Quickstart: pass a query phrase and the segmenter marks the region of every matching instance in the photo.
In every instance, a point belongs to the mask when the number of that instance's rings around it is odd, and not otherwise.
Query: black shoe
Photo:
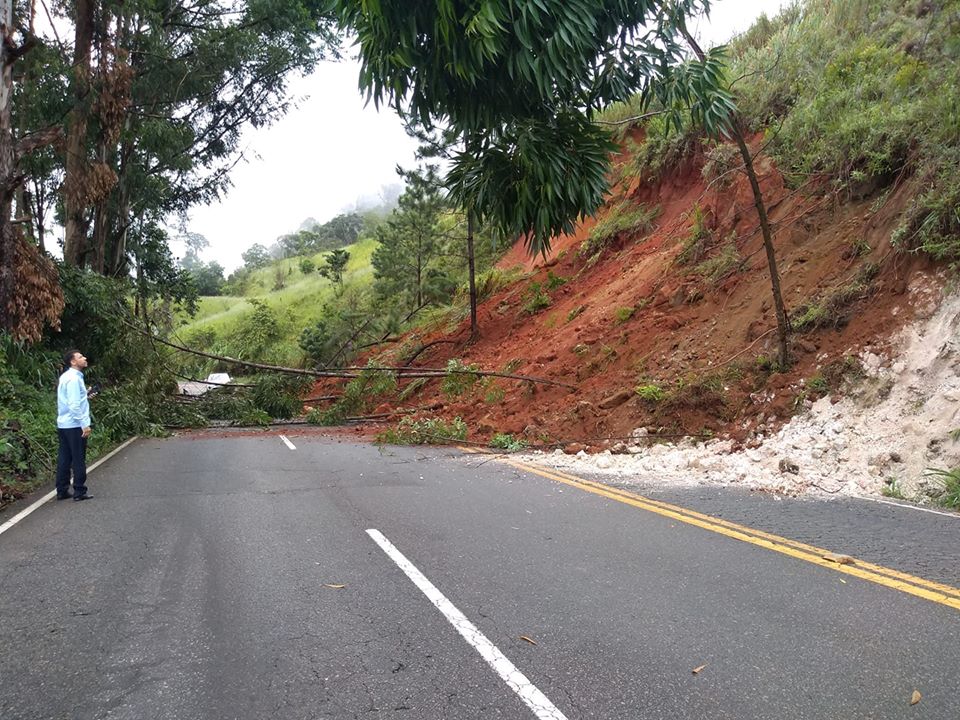
[[[58,491],[56,498],[58,500],[64,500],[69,499],[74,496],[68,491],[65,493],[59,493]]]
[[[74,495],[73,498],[74,502],[81,501],[92,499],[93,496],[85,493],[80,495]]]

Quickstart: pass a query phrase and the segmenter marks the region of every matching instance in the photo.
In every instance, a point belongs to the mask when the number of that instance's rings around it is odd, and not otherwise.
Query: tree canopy
[[[360,86],[377,105],[391,105],[411,124],[428,129],[439,125],[464,138],[464,150],[455,156],[447,181],[456,200],[483,221],[507,236],[526,235],[531,252],[546,251],[554,234],[570,231],[577,218],[596,210],[607,188],[606,174],[612,143],[608,134],[591,121],[593,113],[609,103],[624,100],[637,92],[671,101],[670,93],[655,92],[659,84],[668,85],[677,101],[688,91],[701,92],[701,112],[709,118],[725,115],[715,92],[717,60],[712,54],[702,65],[687,65],[681,76],[677,75],[686,53],[682,31],[684,18],[709,11],[709,0],[488,0],[481,3],[459,0],[412,4],[403,0],[382,0],[372,3],[332,0],[341,23],[356,34],[362,62]]]
[[[245,127],[269,125],[292,107],[287,88],[291,76],[310,72],[319,59],[338,54],[338,30],[324,5],[310,0],[137,0],[128,4],[99,0],[56,0],[43,4],[15,3],[4,44],[17,51],[4,56],[10,92],[3,94],[1,112],[5,165],[0,171],[12,197],[4,202],[0,234],[7,233],[12,214],[22,220],[15,232],[43,253],[47,231],[55,221],[65,227],[64,263],[120,279],[135,274],[137,290],[162,293],[180,286],[180,270],[169,251],[168,230],[195,204],[216,201],[229,184],[230,171],[241,157],[240,135]],[[23,270],[11,268],[18,253],[0,251],[0,306],[11,293],[9,279]],[[53,27],[37,33],[34,14],[42,7]],[[13,239],[0,245],[13,248]]]
[[[442,239],[438,227],[441,211],[446,207],[435,168],[429,167],[424,170],[406,173],[407,186],[387,221],[377,229],[378,245],[371,259],[374,270],[375,287],[379,296],[403,300],[409,309],[416,309],[424,304],[424,293],[429,270],[442,249]]]

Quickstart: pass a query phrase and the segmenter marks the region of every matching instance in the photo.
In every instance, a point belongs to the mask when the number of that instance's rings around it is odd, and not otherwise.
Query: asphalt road
[[[457,450],[384,448],[319,437],[291,437],[293,450],[275,434],[225,435],[137,441],[90,475],[92,502],[50,502],[0,536],[0,712],[1,720],[345,718],[590,718],[598,720],[960,718],[960,609],[827,567]],[[820,502],[817,522],[847,528],[839,551],[857,555],[857,534],[848,530],[858,506]],[[960,548],[960,521],[930,517],[932,546]],[[872,537],[896,533],[902,517],[870,519]],[[405,559],[389,554],[368,530],[375,530]]]

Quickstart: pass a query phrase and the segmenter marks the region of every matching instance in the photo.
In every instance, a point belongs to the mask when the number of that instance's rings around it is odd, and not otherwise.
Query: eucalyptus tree
[[[88,42],[82,21],[77,23],[74,59],[91,57],[86,85],[74,78],[74,91],[86,91],[86,102],[74,101],[67,130],[67,167],[64,194],[67,229],[64,252],[66,261],[110,274],[125,274],[132,236],[198,203],[214,201],[229,184],[229,172],[240,156],[239,138],[244,127],[267,125],[290,109],[287,85],[292,74],[310,72],[319,58],[336,51],[336,33],[331,23],[310,0],[142,0],[114,5],[107,0],[93,1],[93,38]]]
[[[133,265],[138,308],[146,308],[147,292],[187,297],[190,290],[170,253],[164,225],[194,204],[214,201],[229,184],[229,172],[241,156],[240,135],[244,127],[267,125],[289,109],[288,84],[291,75],[309,72],[320,58],[337,54],[337,31],[322,4],[309,0],[55,0],[39,4],[0,0],[4,38],[0,103],[0,180],[3,192],[0,216],[0,325],[9,329],[25,316],[13,287],[31,287],[33,315],[55,323],[63,304],[55,272],[43,258],[44,234],[54,212],[65,229],[64,258],[67,265],[84,266],[104,274],[127,278]],[[45,35],[34,34],[34,15],[39,5],[54,18]],[[13,203],[17,204],[17,226],[10,223]],[[14,82],[13,64],[20,69]]]
[[[56,271],[51,262],[35,244],[25,239],[23,229],[30,211],[21,188],[26,172],[21,160],[41,148],[49,146],[57,137],[46,128],[32,134],[20,132],[13,115],[15,90],[14,67],[22,68],[23,60],[38,45],[33,30],[33,5],[28,8],[11,0],[0,0],[0,329],[9,332],[14,339],[34,342],[39,340],[46,325],[57,326],[65,302]],[[20,217],[11,217],[17,196]]]

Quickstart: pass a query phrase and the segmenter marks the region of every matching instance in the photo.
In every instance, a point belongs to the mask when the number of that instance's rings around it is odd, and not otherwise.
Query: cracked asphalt
[[[536,717],[365,531],[377,528],[569,719],[838,719],[960,718],[960,611],[773,552],[452,449],[380,448],[317,436],[295,436],[293,452],[275,435],[224,435],[137,441],[90,475],[91,502],[48,503],[0,537],[0,711],[2,720],[337,718],[393,717],[438,720]],[[739,515],[732,501],[700,497],[700,504],[727,503],[724,514],[791,536],[816,514],[818,538],[832,522],[847,545],[833,549],[857,555],[856,505],[822,502],[822,508],[778,503],[773,520],[753,505]],[[927,521],[933,547],[960,548],[960,522],[911,517],[910,543],[900,554],[921,552],[918,524]],[[879,538],[898,538],[899,516],[887,510],[870,515],[872,560],[883,562]],[[950,581],[948,561],[931,565]],[[914,689],[923,699],[910,706]]]

